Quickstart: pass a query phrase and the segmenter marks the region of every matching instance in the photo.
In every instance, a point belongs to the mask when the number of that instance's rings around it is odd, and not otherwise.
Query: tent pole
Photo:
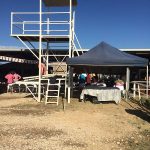
[[[70,76],[70,72],[71,68],[70,70],[71,67],[69,65],[68,70],[68,76],[67,74],[68,81],[67,86],[68,84],[67,89],[68,87],[67,100],[69,104],[70,102],[70,93],[71,95],[70,91],[71,93],[70,81],[71,81]]]
[[[126,72],[126,100],[127,100],[129,95],[128,95],[130,84],[129,86],[130,80],[130,71],[129,67],[127,67]]]
[[[148,99],[148,93],[149,81],[149,75],[148,71],[149,69],[147,64],[147,73],[146,77],[147,75],[146,80],[146,93]]]

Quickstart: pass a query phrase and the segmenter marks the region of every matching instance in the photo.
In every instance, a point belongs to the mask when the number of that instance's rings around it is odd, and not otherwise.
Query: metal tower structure
[[[81,48],[80,44],[74,31],[75,13],[74,6],[78,5],[77,4],[77,0],[39,0],[39,12],[11,12],[11,36],[16,38],[34,55],[37,60],[38,64],[45,63],[47,70],[45,75],[41,75],[41,65],[39,65],[38,86],[38,94],[37,101],[40,102],[41,100],[41,82],[43,78],[47,78],[51,75],[61,74],[63,76],[67,76],[70,72],[70,71],[65,62],[67,57],[73,57],[73,52],[74,54],[75,50],[78,55],[77,47],[75,43],[78,43],[78,47]],[[62,50],[66,49],[66,54],[61,54],[55,53],[57,49]],[[68,84],[68,102],[70,102],[70,84]],[[70,83],[70,78],[68,78],[68,83]],[[53,71],[52,73],[50,69],[52,67]],[[36,51],[32,49],[36,49],[37,53],[34,52]]]

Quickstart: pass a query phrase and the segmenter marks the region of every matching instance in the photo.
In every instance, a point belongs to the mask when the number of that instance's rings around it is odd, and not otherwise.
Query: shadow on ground
[[[143,120],[144,120],[150,123],[150,113],[143,111],[139,109],[125,109],[126,112],[132,115],[134,115],[142,119]]]

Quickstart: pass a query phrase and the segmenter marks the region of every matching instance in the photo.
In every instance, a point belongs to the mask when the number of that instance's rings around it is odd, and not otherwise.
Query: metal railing
[[[40,31],[40,27],[39,12],[12,12],[11,15],[11,35],[17,34],[26,35],[39,35]],[[69,12],[42,12],[42,35],[59,36],[69,36],[69,27],[70,23],[69,18]]]
[[[150,89],[150,85],[147,85],[147,81],[132,81],[131,84],[133,84],[133,89],[132,87],[133,95],[134,99],[137,95],[138,97],[139,100],[143,97],[149,98],[150,97],[149,93]]]

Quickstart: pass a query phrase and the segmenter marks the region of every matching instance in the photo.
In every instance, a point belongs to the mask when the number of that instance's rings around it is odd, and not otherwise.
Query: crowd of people
[[[106,87],[106,86],[109,87],[113,87],[117,84],[119,83],[115,81],[122,81],[122,82],[124,86],[124,82],[120,79],[118,78],[120,77],[108,76],[104,76],[100,77],[100,76],[94,73],[88,74],[90,73],[84,74],[86,73],[82,73],[80,74],[75,74],[74,79],[73,78],[74,85],[79,85],[80,88],[81,86],[81,88],[88,85],[100,85]]]
[[[91,74],[87,73],[89,74],[82,73],[81,74],[77,75],[79,74],[75,74],[73,81],[75,84],[79,84],[79,86],[84,87],[86,85],[96,84],[98,82],[98,78],[97,74]]]

